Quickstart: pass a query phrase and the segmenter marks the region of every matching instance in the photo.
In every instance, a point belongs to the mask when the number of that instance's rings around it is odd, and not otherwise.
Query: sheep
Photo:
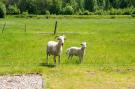
[[[83,47],[72,47],[68,48],[66,54],[67,52],[68,58],[69,60],[71,57],[71,60],[73,56],[78,56],[81,64],[82,60],[83,62],[83,58],[86,46],[86,42],[82,42],[81,45]]]
[[[58,56],[59,62],[60,65],[60,59],[62,51],[62,48],[64,44],[65,36],[64,35],[62,36],[57,36],[57,38],[58,42],[53,41],[49,41],[47,46],[46,53],[47,57],[46,58],[46,64],[48,64],[48,56],[53,55],[54,57],[54,64],[56,64],[56,56]],[[56,38],[56,37],[55,36],[55,38]]]

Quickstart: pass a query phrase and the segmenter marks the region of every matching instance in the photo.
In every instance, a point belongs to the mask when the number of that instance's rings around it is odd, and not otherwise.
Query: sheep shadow
[[[79,62],[78,59],[72,60],[73,59],[69,59],[64,63],[69,64],[79,64],[77,65],[81,64],[80,60]]]
[[[40,63],[40,66],[51,68],[53,68],[57,66],[58,65],[52,64]]]

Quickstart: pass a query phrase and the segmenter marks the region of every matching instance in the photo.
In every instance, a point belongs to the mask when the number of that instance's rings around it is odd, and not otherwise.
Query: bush
[[[121,9],[117,9],[116,14],[118,15],[122,15],[123,14],[123,10]]]
[[[0,18],[4,18],[6,15],[6,10],[5,3],[4,5],[1,1],[0,3]]]
[[[21,17],[25,17],[25,18],[29,16],[29,15],[28,11],[25,11],[24,13],[23,11]]]
[[[63,7],[63,14],[67,15],[71,15],[74,14],[74,8],[73,10],[72,6],[67,5],[64,9]]]
[[[110,10],[110,15],[117,15],[116,12],[117,11],[113,8],[111,9]]]
[[[89,15],[94,15],[94,13],[93,12],[89,12]]]
[[[135,10],[131,13],[134,14],[135,14]]]
[[[133,12],[133,8],[125,8],[127,9],[123,9],[123,15],[131,15]]]
[[[45,12],[46,15],[50,15],[50,13],[47,9]]]
[[[94,13],[97,15],[104,15],[106,13],[102,10],[98,10]]]
[[[123,13],[123,15],[131,15],[132,12],[128,10],[125,10]]]
[[[83,13],[83,15],[89,15],[89,11],[87,10],[86,9]]]
[[[82,10],[80,9],[79,8],[78,14],[81,15],[83,14]]]
[[[134,18],[135,18],[135,14],[130,15]]]
[[[16,4],[14,5],[9,5],[7,12],[7,14],[14,15],[20,14],[20,10],[17,8]]]

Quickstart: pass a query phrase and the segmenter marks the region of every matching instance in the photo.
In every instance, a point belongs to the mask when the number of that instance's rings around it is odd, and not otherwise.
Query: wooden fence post
[[[57,32],[57,20],[55,23],[54,36]]]
[[[4,32],[6,24],[6,21],[5,24],[3,25],[2,34]]]
[[[26,32],[26,23],[25,26],[24,32]]]

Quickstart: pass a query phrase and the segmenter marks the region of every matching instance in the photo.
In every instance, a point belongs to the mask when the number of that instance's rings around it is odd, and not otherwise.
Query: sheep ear
[[[63,33],[64,40],[66,40],[67,39],[65,35]]]
[[[62,35],[65,39],[66,38],[64,34]]]

